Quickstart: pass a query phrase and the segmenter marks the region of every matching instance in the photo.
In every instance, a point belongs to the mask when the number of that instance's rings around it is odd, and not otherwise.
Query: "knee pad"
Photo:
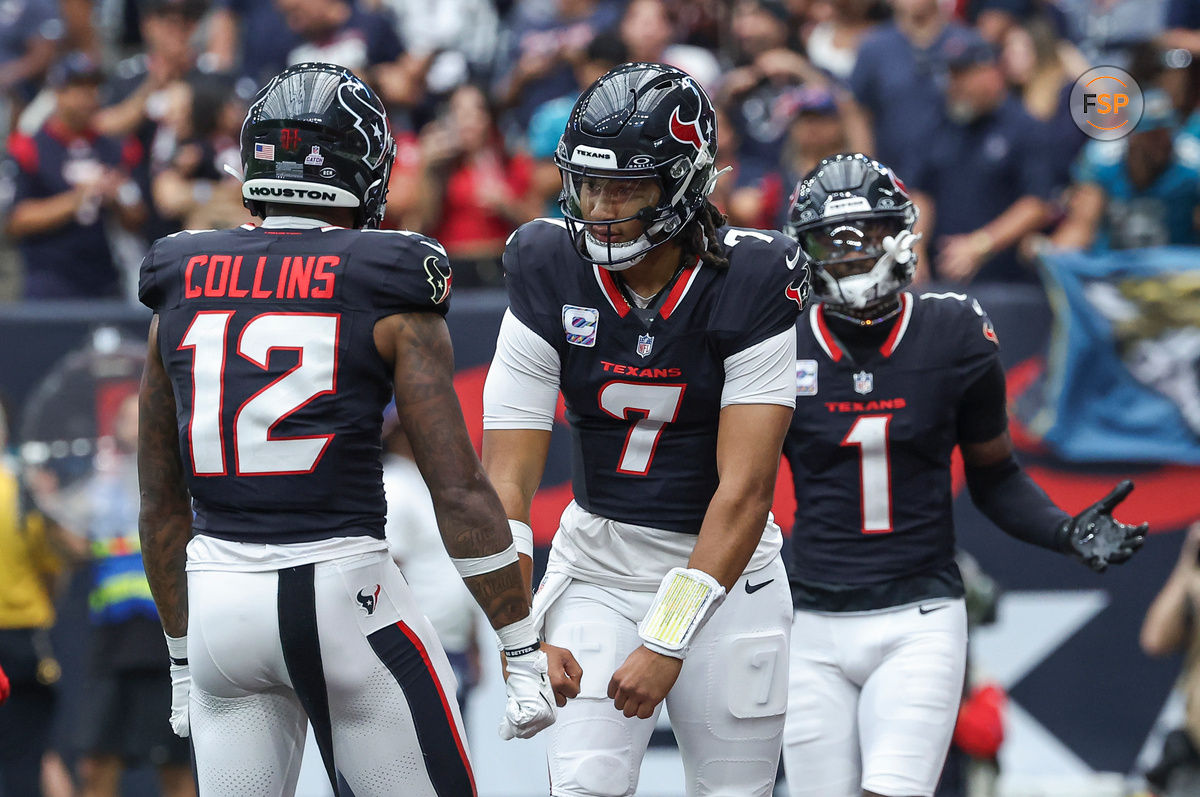
[[[606,717],[591,715],[563,721],[562,716],[554,726],[548,750],[552,792],[557,797],[625,797],[636,792],[641,756],[635,754],[630,726],[617,716]],[[591,704],[612,714],[608,701],[575,698],[582,703]]]

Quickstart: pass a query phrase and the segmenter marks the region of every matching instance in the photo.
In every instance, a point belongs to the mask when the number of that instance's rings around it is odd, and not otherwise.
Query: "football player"
[[[952,736],[962,688],[966,654],[966,617],[962,579],[955,563],[950,461],[955,445],[961,448],[971,500],[1002,530],[1023,541],[1074,556],[1096,571],[1127,560],[1142,543],[1148,527],[1123,525],[1110,515],[1133,487],[1123,481],[1110,495],[1074,517],[1059,509],[1016,463],[1007,429],[1004,379],[994,327],[976,300],[954,293],[914,295],[903,290],[913,280],[916,209],[903,183],[890,169],[860,154],[842,154],[823,160],[799,183],[792,199],[786,232],[797,240],[813,272],[813,295],[820,300],[798,325],[796,376],[797,408],[783,449],[793,470],[798,508],[793,533],[792,591],[795,608],[784,757],[791,797],[922,797],[933,793]]]
[[[654,722],[665,699],[683,756],[687,795],[770,793],[782,734],[790,611],[779,529],[769,515],[778,456],[794,403],[794,321],[807,296],[807,275],[796,246],[778,233],[731,228],[707,199],[717,178],[715,117],[710,99],[689,75],[657,63],[622,64],[596,81],[577,101],[555,155],[563,179],[562,220],[535,220],[512,235],[503,254],[510,301],[484,391],[484,462],[514,526],[526,525],[546,459],[560,389],[571,431],[574,500],[563,513],[535,605],[551,655],[551,679],[560,697],[571,696],[548,743],[550,779],[555,797],[633,795]],[[528,578],[532,560],[521,557]]]
[[[445,321],[451,278],[445,252],[436,241],[416,234],[378,231],[394,147],[383,105],[362,81],[340,66],[312,62],[291,67],[270,81],[255,98],[241,130],[245,204],[264,223],[223,231],[186,231],[157,241],[141,265],[140,298],[154,310],[140,400],[141,538],[145,567],[166,633],[175,687],[171,723],[179,735],[192,734],[202,795],[293,794],[309,721],[332,786],[340,795],[473,795],[475,789],[450,663],[387,551],[380,459],[381,412],[394,390],[399,417],[430,491],[447,551],[497,631],[507,662],[508,701],[502,731],[528,737],[554,720],[554,706],[509,528],[468,437],[452,385],[452,351]]]

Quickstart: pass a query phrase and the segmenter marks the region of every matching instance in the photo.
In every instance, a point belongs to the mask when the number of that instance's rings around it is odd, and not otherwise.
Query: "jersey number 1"
[[[272,350],[286,349],[299,352],[297,365],[254,393],[235,411],[233,427],[234,470],[238,476],[310,473],[332,439],[333,434],[283,438],[273,437],[271,431],[280,421],[320,395],[335,392],[339,315],[294,313],[265,313],[252,318],[243,328],[237,340],[237,354],[266,371]],[[192,402],[188,433],[193,472],[199,476],[227,476],[223,415],[227,337],[233,311],[203,311],[196,314],[183,337],[178,349],[192,349]]]
[[[853,445],[859,447],[860,463],[862,529],[865,534],[888,533],[893,532],[891,507],[892,503],[888,443],[888,428],[892,415],[865,415],[858,418],[842,441],[843,446]]]

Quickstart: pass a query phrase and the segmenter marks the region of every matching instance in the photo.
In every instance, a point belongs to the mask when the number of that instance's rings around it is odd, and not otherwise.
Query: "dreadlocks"
[[[723,269],[729,267],[729,261],[721,252],[721,243],[716,229],[725,224],[727,219],[710,201],[706,200],[679,235],[684,260],[688,261],[697,256],[707,265],[714,268]]]

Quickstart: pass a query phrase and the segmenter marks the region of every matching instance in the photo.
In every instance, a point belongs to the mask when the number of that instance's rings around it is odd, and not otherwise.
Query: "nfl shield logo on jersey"
[[[563,305],[562,312],[562,320],[566,339],[569,344],[584,347],[595,347],[598,323],[598,310],[594,308],[582,307],[570,305]]]
[[[801,359],[796,361],[796,395],[801,396],[812,396],[818,393],[818,365],[816,360],[810,359]]]
[[[873,388],[873,374],[865,371],[859,371],[854,374],[854,389],[856,393],[865,394],[872,392]]]
[[[654,340],[653,336],[647,334],[639,335],[636,351],[639,356],[644,357],[648,356],[652,351]]]

